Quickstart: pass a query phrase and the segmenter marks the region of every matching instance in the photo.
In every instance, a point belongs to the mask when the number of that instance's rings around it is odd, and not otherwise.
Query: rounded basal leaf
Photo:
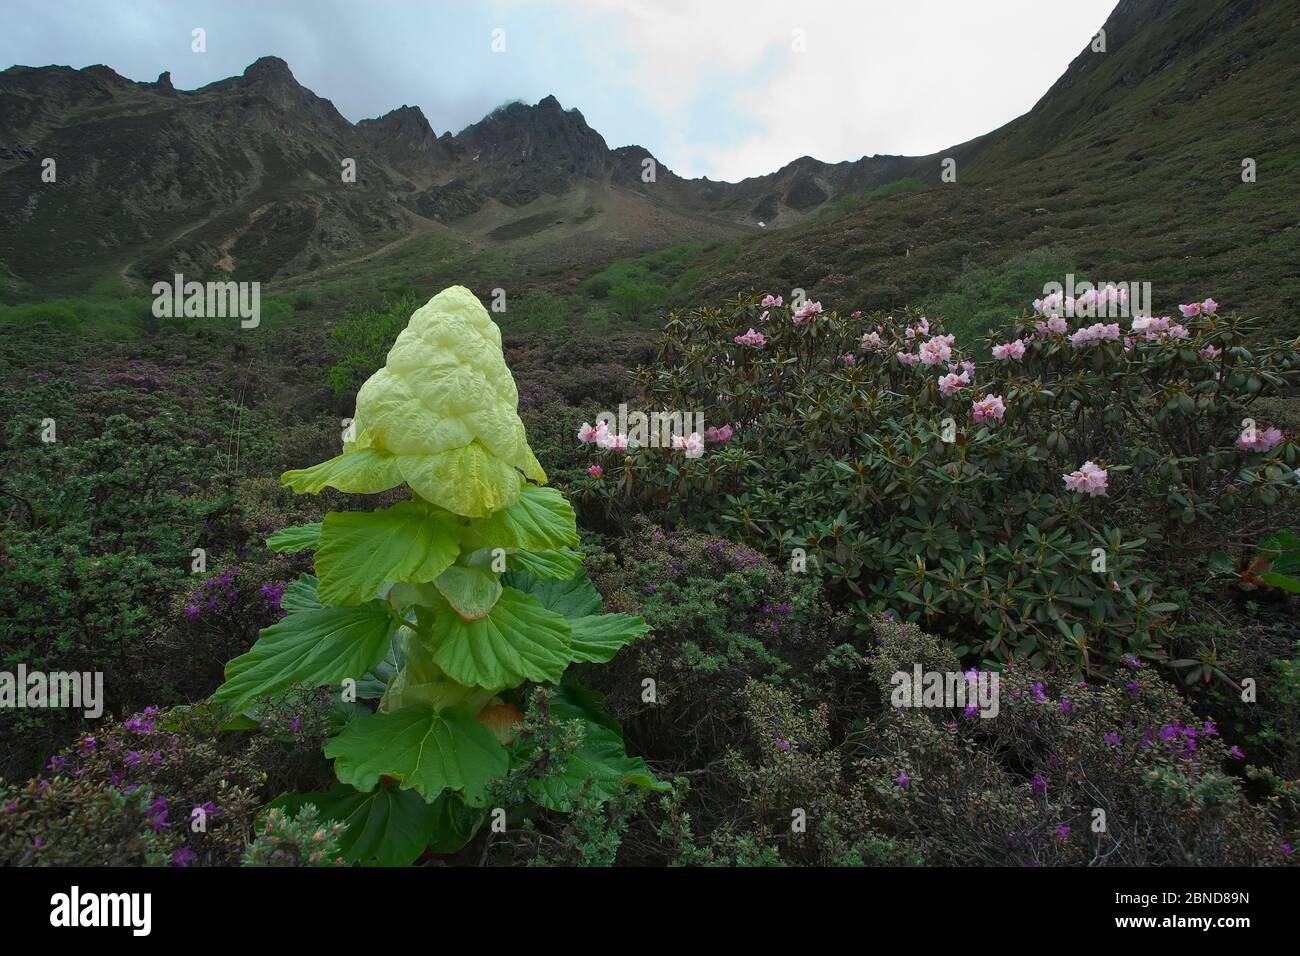
[[[437,577],[434,584],[441,595],[464,620],[477,620],[487,616],[503,592],[500,577],[489,569],[452,565]]]
[[[454,708],[439,713],[426,706],[411,706],[389,713],[372,715],[353,722],[340,734],[325,744],[325,756],[334,759],[338,779],[362,791],[372,791],[382,778],[393,778],[403,789],[415,789],[427,801],[433,802],[444,790],[461,791],[470,806],[482,805],[488,783],[506,773],[510,757],[490,729],[463,711]]]
[[[516,686],[526,680],[553,682],[558,680],[571,659],[569,626],[562,616],[545,608],[536,597],[507,587],[488,615],[480,620],[466,621],[443,598],[429,608],[432,612],[429,635],[432,661],[452,679],[461,684],[498,690]]]
[[[584,570],[580,569],[569,579],[538,578],[526,571],[509,571],[503,577],[503,583],[520,591],[537,596],[543,606],[567,618],[578,618],[598,613],[603,605],[601,597]]]
[[[332,512],[325,517],[314,564],[320,581],[318,588],[322,601],[337,604],[355,604],[376,597],[383,585],[398,581],[420,583],[433,580],[454,561],[459,552],[457,541],[459,530],[450,514],[434,512],[417,502],[403,502],[385,510],[370,512]]]
[[[570,579],[575,576],[583,560],[583,554],[566,547],[558,549],[550,549],[537,552],[520,551],[509,554],[508,565],[511,569],[524,571],[538,578]]]
[[[650,628],[640,616],[621,613],[591,615],[570,619],[572,656],[575,662],[604,663],[612,659],[620,649],[648,633]]]
[[[471,551],[483,548],[520,549],[533,552],[578,545],[579,541],[576,526],[576,517],[571,505],[557,489],[529,485],[524,487],[517,502],[503,510],[466,526],[462,532],[461,545],[463,550]]]
[[[267,540],[267,547],[279,553],[295,553],[317,547],[319,542],[322,526],[320,522],[286,528],[271,535]]]
[[[262,632],[251,650],[227,663],[225,671],[226,681],[214,694],[214,701],[236,711],[255,698],[283,690],[295,684],[314,686],[339,683],[347,678],[358,680],[385,658],[396,623],[386,604],[373,600],[359,607],[329,607],[295,612]]]
[[[584,742],[572,753],[561,771],[530,783],[529,791],[541,806],[558,811],[570,811],[581,796],[590,796],[602,801],[614,797],[625,787],[634,786],[660,791],[671,789],[670,785],[655,778],[642,758],[629,756],[617,726],[597,705],[600,696],[568,687],[556,688],[550,707],[550,716],[562,720],[578,720],[583,724]],[[526,749],[519,757],[526,760],[533,754]]]
[[[314,575],[303,574],[287,587],[280,600],[280,608],[288,614],[292,615],[300,611],[319,609],[323,607],[318,594],[318,580]]]
[[[337,783],[327,792],[281,795],[268,806],[294,815],[306,803],[317,805],[321,819],[343,823],[346,829],[340,838],[339,846],[345,861],[366,866],[409,866],[427,849],[440,853],[455,852],[471,838],[482,821],[483,812],[469,809],[456,797],[446,793],[430,804],[414,791],[385,785],[365,794],[346,784]]]

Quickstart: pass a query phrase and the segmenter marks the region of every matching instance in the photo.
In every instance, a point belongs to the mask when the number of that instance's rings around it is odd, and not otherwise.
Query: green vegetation
[[[848,196],[836,201],[825,203],[815,209],[810,217],[811,221],[819,221],[840,216],[846,213],[879,200],[903,193],[920,191],[928,188],[926,183],[916,177],[906,177],[876,187],[861,194]]]
[[[1047,282],[1063,283],[1066,275],[1075,272],[1074,259],[1068,250],[1053,248],[1028,250],[994,266],[982,267],[967,262],[948,290],[936,296],[924,306],[926,312],[949,317],[944,326],[963,343],[971,343],[1022,311],[1027,290],[1042,290]],[[1082,282],[1086,277],[1076,275],[1076,282]]]

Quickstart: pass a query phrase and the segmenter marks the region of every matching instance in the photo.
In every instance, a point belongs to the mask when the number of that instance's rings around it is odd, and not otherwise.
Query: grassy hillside
[[[755,289],[787,292],[798,286],[840,308],[952,307],[968,300],[970,291],[1016,290],[1003,301],[982,294],[982,316],[947,315],[951,321],[981,329],[998,307],[1017,314],[1024,303],[1025,281],[1063,280],[1063,267],[1097,280],[1152,282],[1154,303],[1163,307],[1212,295],[1233,308],[1272,318],[1275,332],[1294,334],[1277,304],[1300,298],[1300,141],[1297,137],[1293,92],[1300,87],[1300,18],[1285,0],[1225,5],[1208,0],[1179,3],[1121,4],[1107,24],[1108,52],[1085,51],[1029,115],[951,153],[958,161],[956,182],[899,192],[794,227],[705,249],[691,265],[696,281],[676,290],[678,301]],[[1241,181],[1244,158],[1257,161],[1257,182]]]

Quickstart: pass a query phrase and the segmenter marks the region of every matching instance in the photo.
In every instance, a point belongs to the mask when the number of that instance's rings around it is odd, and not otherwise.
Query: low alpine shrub
[[[1126,653],[1159,660],[1177,606],[1161,594],[1188,555],[1223,542],[1225,525],[1243,541],[1256,539],[1272,511],[1295,496],[1300,447],[1269,422],[1251,416],[1257,398],[1293,387],[1300,378],[1300,354],[1292,344],[1252,345],[1258,323],[1219,311],[1213,300],[1182,307],[1184,319],[1136,317],[1129,327],[1086,319],[1072,329],[1059,302],[1041,302],[979,355],[962,351],[938,320],[915,314],[840,315],[809,301],[789,304],[744,296],[726,309],[702,308],[669,316],[657,362],[638,371],[647,408],[704,412],[705,432],[675,437],[676,451],[647,446],[647,436],[586,427],[578,435],[596,451],[589,477],[574,482],[574,493],[616,517],[654,507],[666,520],[730,536],[791,562],[802,548],[853,601],[862,628],[882,609],[899,613],[982,658],[1065,664],[1084,672],[1115,669]],[[1092,297],[1094,311],[1117,292],[1103,290]]]

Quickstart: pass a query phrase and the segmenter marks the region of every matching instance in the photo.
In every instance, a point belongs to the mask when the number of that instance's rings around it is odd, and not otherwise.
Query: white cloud
[[[744,132],[723,143],[696,137],[670,137],[660,158],[681,174],[733,179],[769,172],[804,153],[826,161],[852,160],[869,153],[929,154],[990,131],[1029,109],[1087,44],[1114,5],[1114,0],[1000,0],[996,3],[947,0],[873,2],[751,0],[742,4],[680,0],[579,0],[585,10],[605,23],[622,81],[637,89],[667,127],[698,126],[701,117],[729,114],[727,126]],[[804,30],[806,53],[791,49],[794,30]]]

